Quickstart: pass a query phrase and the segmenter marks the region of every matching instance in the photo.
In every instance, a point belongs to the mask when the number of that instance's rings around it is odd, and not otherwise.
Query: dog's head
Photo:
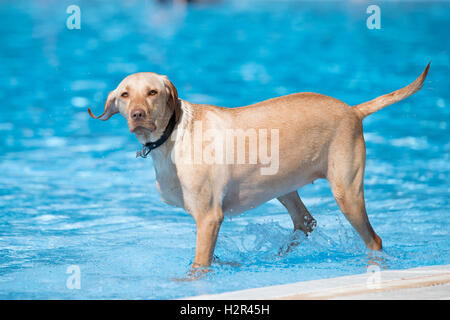
[[[91,117],[105,121],[115,114],[120,112],[127,121],[130,132],[134,133],[139,141],[144,144],[152,140],[158,139],[164,131],[174,111],[177,122],[180,115],[180,107],[178,101],[178,96],[176,88],[166,76],[145,72],[130,75],[123,79],[116,89],[110,92],[106,100],[104,112],[98,117],[93,114],[88,107],[88,111]]]

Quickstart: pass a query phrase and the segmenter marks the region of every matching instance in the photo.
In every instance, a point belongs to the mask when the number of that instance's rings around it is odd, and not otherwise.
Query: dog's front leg
[[[212,259],[215,246],[220,227],[223,220],[223,213],[221,208],[212,208],[206,211],[199,214],[194,215],[196,221],[197,229],[196,247],[194,263],[193,264],[193,268],[204,268],[210,266]]]

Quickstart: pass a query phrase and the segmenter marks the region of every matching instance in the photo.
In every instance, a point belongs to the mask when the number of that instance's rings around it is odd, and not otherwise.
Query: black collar
[[[154,142],[149,142],[144,145],[143,146],[142,150],[137,152],[136,154],[136,158],[140,157],[145,158],[147,157],[150,152],[154,149],[155,149],[161,145],[168,139],[172,132],[175,126],[176,122],[176,116],[175,111],[174,111],[165,130],[159,139]]]

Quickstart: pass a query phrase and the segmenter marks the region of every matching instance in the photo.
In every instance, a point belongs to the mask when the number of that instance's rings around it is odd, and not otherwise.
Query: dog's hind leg
[[[332,155],[329,165],[329,170],[327,178],[329,182],[336,201],[340,209],[351,224],[359,234],[369,249],[378,250],[382,250],[382,243],[380,238],[373,229],[369,221],[365,206],[363,180],[364,176],[365,156],[365,144],[362,135],[355,139],[352,144],[348,144],[341,143],[339,149],[332,150]]]
[[[299,196],[297,191],[293,191],[277,198],[281,203],[288,211],[290,215],[294,225],[294,230],[300,230],[307,234],[311,232],[316,225],[316,221],[311,215],[301,200]]]

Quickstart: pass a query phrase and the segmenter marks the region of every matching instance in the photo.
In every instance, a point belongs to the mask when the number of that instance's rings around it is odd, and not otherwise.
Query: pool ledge
[[[309,281],[228,292],[217,294],[209,294],[183,298],[193,300],[255,300],[266,299],[273,300],[277,299],[296,300],[349,299],[450,299],[450,265],[442,265],[399,270],[385,270],[379,271],[375,267],[369,273],[334,278]]]

